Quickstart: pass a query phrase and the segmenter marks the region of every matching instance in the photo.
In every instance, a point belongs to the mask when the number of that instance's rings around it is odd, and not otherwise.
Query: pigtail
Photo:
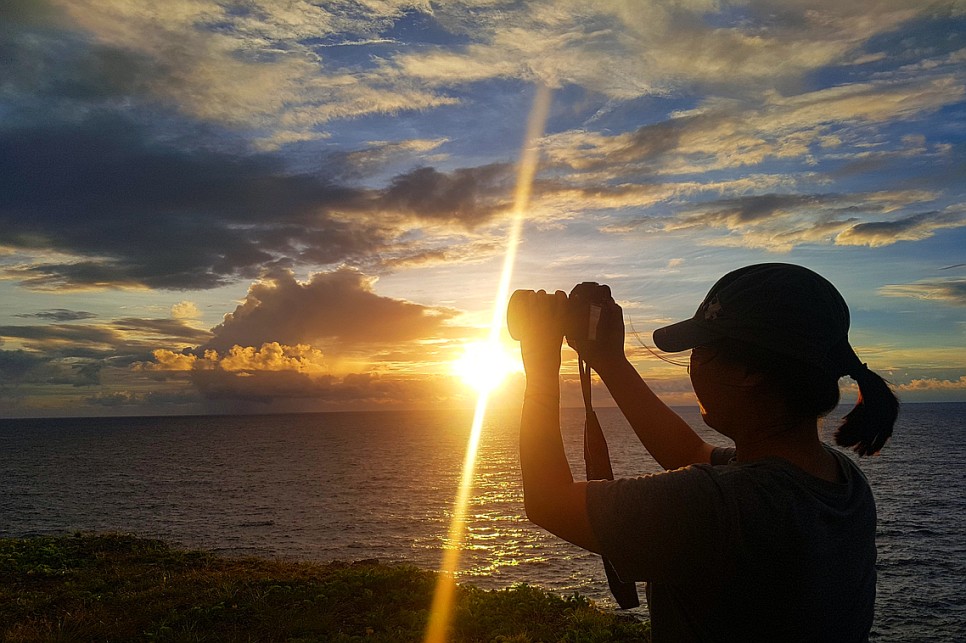
[[[848,346],[847,374],[858,383],[859,393],[856,405],[843,419],[843,423],[835,433],[835,442],[841,446],[850,447],[861,456],[874,455],[878,453],[886,442],[891,437],[900,406],[899,401],[885,380],[858,360],[853,350]]]

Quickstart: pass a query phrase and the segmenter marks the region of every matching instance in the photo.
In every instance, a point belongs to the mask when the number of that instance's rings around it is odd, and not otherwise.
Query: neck
[[[788,455],[821,448],[817,433],[817,425],[815,421],[783,419],[751,426],[751,430],[735,437],[738,461],[751,461],[772,456],[787,457]]]
[[[737,450],[736,456],[737,462],[750,462],[769,457],[776,457],[784,459],[801,469],[814,476],[831,481],[839,481],[841,477],[836,459],[823,446],[818,436],[817,420],[784,419],[771,422],[758,424],[754,429],[741,436],[736,436],[735,442]]]

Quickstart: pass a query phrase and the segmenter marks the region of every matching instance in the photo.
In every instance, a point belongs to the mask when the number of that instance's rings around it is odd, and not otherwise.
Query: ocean
[[[250,416],[0,420],[0,537],[91,531],[122,531],[222,553],[320,561],[373,559],[408,562],[432,570],[440,567],[472,421],[470,411],[419,411]],[[878,592],[873,641],[918,643],[966,641],[966,403],[906,404],[893,437],[880,456],[861,460],[878,503]],[[607,608],[615,608],[598,558],[531,525],[524,517],[517,448],[519,411],[491,411],[484,423],[475,471],[475,484],[466,518],[459,581],[493,589],[523,582],[564,594],[580,592]],[[615,409],[598,409],[617,476],[633,476],[660,470]],[[561,423],[575,475],[582,475],[582,409],[564,409]],[[696,408],[678,410],[710,442],[725,445],[727,440],[703,427]],[[644,606],[631,612],[647,615]]]

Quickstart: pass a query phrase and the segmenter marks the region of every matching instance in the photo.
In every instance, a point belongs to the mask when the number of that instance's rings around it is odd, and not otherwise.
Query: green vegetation
[[[178,641],[401,642],[422,640],[436,574],[410,566],[380,564],[375,562],[316,564],[248,558],[227,558],[200,551],[180,551],[160,541],[116,534],[0,539],[0,641]],[[489,592],[470,586],[458,587],[451,641],[521,643],[542,641],[580,643],[650,641],[648,624],[597,609],[586,599],[576,595],[567,599],[525,585]]]

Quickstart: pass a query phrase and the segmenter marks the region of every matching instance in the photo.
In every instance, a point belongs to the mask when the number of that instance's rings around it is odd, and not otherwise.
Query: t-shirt
[[[850,642],[867,640],[872,623],[875,597],[875,504],[869,485],[859,468],[845,455],[826,446],[837,459],[845,482],[831,482],[812,476],[783,459],[771,458],[745,463],[730,462],[734,449],[717,449],[712,461],[728,464],[699,464],[639,478],[589,482],[586,508],[604,556],[610,559],[623,580],[648,581],[648,601],[655,643],[686,641]]]

